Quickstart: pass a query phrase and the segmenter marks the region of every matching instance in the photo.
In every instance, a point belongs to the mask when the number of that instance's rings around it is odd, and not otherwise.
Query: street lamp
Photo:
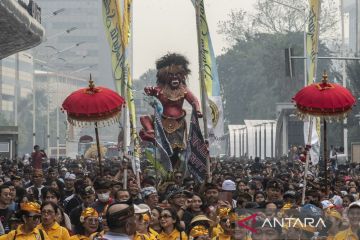
[[[65,10],[65,8],[60,8],[62,9],[59,9],[55,11],[54,11],[47,15],[42,18],[42,20],[45,20],[53,16],[55,16],[59,14],[64,12]]]
[[[48,41],[55,38],[56,37],[66,34],[68,34],[72,32],[73,31],[77,30],[79,28],[75,27],[72,27],[65,30],[65,31],[57,33],[47,38],[46,38],[44,42]]]
[[[79,42],[71,46],[58,51],[55,53],[49,56],[50,57],[52,57],[56,55],[57,54],[59,54],[67,51],[72,49],[76,47],[78,47],[83,44],[87,42],[83,41],[81,42]]]

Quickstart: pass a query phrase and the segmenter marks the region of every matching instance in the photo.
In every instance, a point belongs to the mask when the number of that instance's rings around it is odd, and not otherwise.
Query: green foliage
[[[151,152],[147,150],[145,150],[145,156],[148,162],[152,168],[160,174],[163,178],[167,178],[169,173],[165,170],[161,164],[156,160]]]
[[[285,77],[285,58],[284,49],[290,47],[294,48],[294,54],[298,56],[303,55],[303,32],[294,33],[290,32],[286,34],[272,34],[260,33],[262,34],[249,35],[244,39],[238,39],[236,44],[223,55],[218,57],[219,76],[221,80],[223,91],[223,98],[226,103],[224,107],[225,117],[233,124],[237,124],[241,122],[245,119],[276,119],[275,107],[277,102],[290,102],[292,97],[300,88],[304,86],[304,73],[302,60],[295,60],[295,78]],[[330,68],[330,62],[326,60],[318,63],[318,77],[322,70]],[[320,45],[320,54],[324,55],[328,54],[328,50],[324,45]]]

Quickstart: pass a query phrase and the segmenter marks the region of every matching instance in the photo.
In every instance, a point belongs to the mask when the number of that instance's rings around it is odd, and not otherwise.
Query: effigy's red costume
[[[166,135],[175,153],[182,152],[186,146],[185,142],[187,130],[185,118],[186,113],[183,107],[184,99],[197,111],[198,117],[202,117],[198,100],[190,90],[186,87],[186,78],[190,72],[187,59],[181,55],[177,54],[167,54],[156,62],[157,72],[157,87],[145,87],[144,91],[149,96],[154,96],[161,102],[163,107],[162,120],[162,124]],[[143,128],[140,132],[140,137],[144,140],[154,142],[154,135],[153,116],[142,116],[140,119]],[[178,165],[174,159],[173,165],[174,167]]]

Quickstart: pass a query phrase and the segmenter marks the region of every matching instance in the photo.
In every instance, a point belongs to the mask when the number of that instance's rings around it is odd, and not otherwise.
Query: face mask
[[[107,202],[108,201],[110,197],[110,193],[108,191],[107,193],[99,194],[97,194],[98,198],[100,202]]]

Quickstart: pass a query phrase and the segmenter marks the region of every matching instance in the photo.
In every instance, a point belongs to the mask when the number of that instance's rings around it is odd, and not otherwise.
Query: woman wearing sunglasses
[[[158,240],[187,240],[188,238],[184,231],[183,230],[180,225],[180,221],[178,217],[177,213],[174,209],[170,208],[164,208],[160,214],[160,218],[161,233],[157,236]]]
[[[40,229],[46,232],[49,237],[50,240],[68,240],[71,238],[67,229],[59,225],[56,221],[56,214],[58,211],[58,207],[55,203],[51,202],[44,202],[41,207],[41,218],[42,222],[39,226],[38,224],[38,229]]]
[[[151,209],[146,205],[144,204],[134,205],[135,213],[136,232],[133,239],[135,240],[156,240],[158,235],[158,233],[154,230],[150,228],[150,224],[152,216],[151,215]]]
[[[37,203],[33,202],[28,202],[26,203],[20,203],[20,210],[19,214],[24,224],[19,225],[17,229],[9,232],[9,233],[0,237],[1,240],[21,240],[32,239],[45,240],[50,239],[43,230],[35,228],[40,222],[41,215],[40,214],[40,207]]]
[[[99,230],[99,216],[98,212],[94,209],[89,207],[90,208],[85,208],[82,212],[80,218],[81,226],[78,231],[76,235],[74,235],[69,239],[74,240],[89,240],[91,236]]]

